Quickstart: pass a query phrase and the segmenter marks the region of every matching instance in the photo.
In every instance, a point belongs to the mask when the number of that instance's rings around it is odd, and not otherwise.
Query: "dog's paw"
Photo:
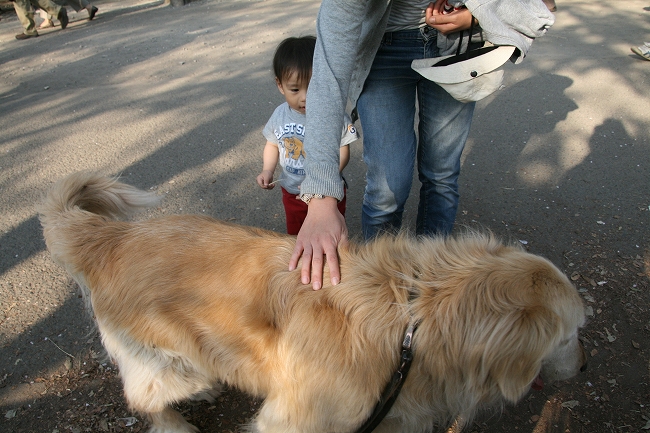
[[[217,383],[213,388],[203,391],[193,395],[189,400],[196,401],[206,401],[210,403],[214,403],[215,399],[223,392],[223,385]]]
[[[148,433],[198,433],[199,429],[186,421],[180,413],[170,408],[167,408],[161,412],[147,414],[149,415],[149,419],[152,425]]]

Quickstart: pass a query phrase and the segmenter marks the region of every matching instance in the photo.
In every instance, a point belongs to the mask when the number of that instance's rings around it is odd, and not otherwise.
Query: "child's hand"
[[[276,184],[272,183],[273,179],[273,172],[268,170],[263,170],[257,177],[257,182],[260,187],[264,189],[272,189],[276,186],[274,185]]]

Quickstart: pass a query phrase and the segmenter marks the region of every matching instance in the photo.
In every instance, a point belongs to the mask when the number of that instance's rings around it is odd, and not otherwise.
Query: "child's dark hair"
[[[276,78],[281,82],[293,73],[297,73],[300,81],[309,80],[311,76],[314,51],[316,40],[315,36],[305,36],[301,37],[291,37],[282,41],[277,48],[273,60],[273,68]]]

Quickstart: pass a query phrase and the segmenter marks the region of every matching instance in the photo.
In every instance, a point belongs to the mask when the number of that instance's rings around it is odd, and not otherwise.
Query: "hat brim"
[[[414,60],[411,65],[414,70],[424,77],[439,84],[453,84],[471,80],[493,71],[503,65],[512,56],[516,48],[515,46],[492,46],[469,51],[460,55],[445,56],[436,58],[422,59]]]
[[[500,88],[503,81],[504,70],[496,70],[473,79],[459,83],[448,84],[438,83],[448,93],[457,100],[464,103],[478,101],[488,96]]]
[[[435,58],[413,60],[411,67],[419,74],[443,87],[451,96],[462,102],[470,102],[482,99],[500,88],[503,80],[504,70],[496,70],[513,56],[516,48],[512,46],[489,46],[458,55],[446,56]]]

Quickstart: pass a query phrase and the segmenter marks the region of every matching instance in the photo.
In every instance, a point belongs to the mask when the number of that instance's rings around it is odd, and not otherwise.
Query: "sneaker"
[[[28,34],[22,33],[17,35],[14,37],[18,40],[23,40],[28,39],[33,37],[37,37],[39,36],[38,33],[32,34]]]
[[[61,24],[61,28],[64,29],[66,28],[69,22],[68,16],[65,7],[61,7],[60,11],[57,16],[57,18],[60,22]]]
[[[631,47],[631,51],[643,58],[650,61],[650,43],[645,42],[643,46],[635,47]]]

